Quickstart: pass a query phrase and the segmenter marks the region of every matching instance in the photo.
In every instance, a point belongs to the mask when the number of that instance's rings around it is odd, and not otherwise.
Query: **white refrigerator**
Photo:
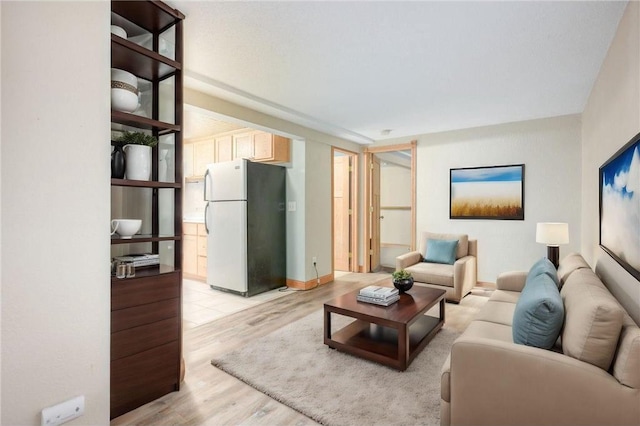
[[[205,202],[207,201],[205,212],[205,225],[207,229],[207,282],[212,288],[242,295],[247,297],[286,285],[286,228],[285,203],[286,199],[285,178],[285,169],[281,166],[250,162],[244,158],[228,162],[215,163],[208,166],[204,181]]]

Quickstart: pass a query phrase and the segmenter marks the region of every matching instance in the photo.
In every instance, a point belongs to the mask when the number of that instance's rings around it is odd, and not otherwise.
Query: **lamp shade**
[[[536,242],[548,245],[549,246],[556,246],[569,243],[569,238],[568,223],[537,223],[536,234]]]

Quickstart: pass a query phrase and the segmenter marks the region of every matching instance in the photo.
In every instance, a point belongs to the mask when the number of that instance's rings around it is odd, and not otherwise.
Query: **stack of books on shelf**
[[[160,265],[159,254],[153,254],[145,253],[143,254],[131,254],[124,256],[115,256],[114,259],[119,262],[126,263],[132,263],[134,267],[139,268],[144,267],[155,266]]]
[[[358,301],[384,306],[388,306],[398,301],[400,297],[398,289],[394,288],[378,286],[369,286],[360,290],[359,294],[357,296]]]

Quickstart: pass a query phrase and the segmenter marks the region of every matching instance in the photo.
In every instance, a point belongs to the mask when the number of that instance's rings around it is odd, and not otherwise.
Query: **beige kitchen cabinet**
[[[233,160],[233,138],[230,134],[226,136],[220,137],[215,139],[215,147],[216,155],[215,153],[216,162],[222,162],[229,161]]]
[[[207,237],[205,225],[199,223],[183,222],[183,229],[184,234],[183,239],[183,257],[184,273],[188,278],[197,280],[206,281],[207,263]]]
[[[207,271],[207,236],[206,229],[204,224],[198,224],[197,251],[197,275],[206,281]]]
[[[256,132],[253,137],[254,147],[254,153],[253,160],[263,162],[290,162],[290,140],[281,136],[272,134],[265,132]]]
[[[242,133],[233,135],[234,150],[234,159],[243,158],[252,159],[254,155],[253,148],[253,133]]]
[[[193,159],[194,165],[193,176],[204,176],[207,169],[207,165],[215,162],[215,143],[213,139],[201,141],[193,143]]]
[[[198,245],[197,224],[193,223],[183,223],[183,274],[189,278],[196,278],[198,275]]]

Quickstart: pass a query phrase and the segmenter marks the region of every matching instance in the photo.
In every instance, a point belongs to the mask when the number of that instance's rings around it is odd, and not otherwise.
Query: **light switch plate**
[[[51,407],[44,408],[42,411],[42,417],[41,426],[56,426],[67,422],[83,415],[84,413],[84,408],[85,400],[84,396],[79,396]]]

